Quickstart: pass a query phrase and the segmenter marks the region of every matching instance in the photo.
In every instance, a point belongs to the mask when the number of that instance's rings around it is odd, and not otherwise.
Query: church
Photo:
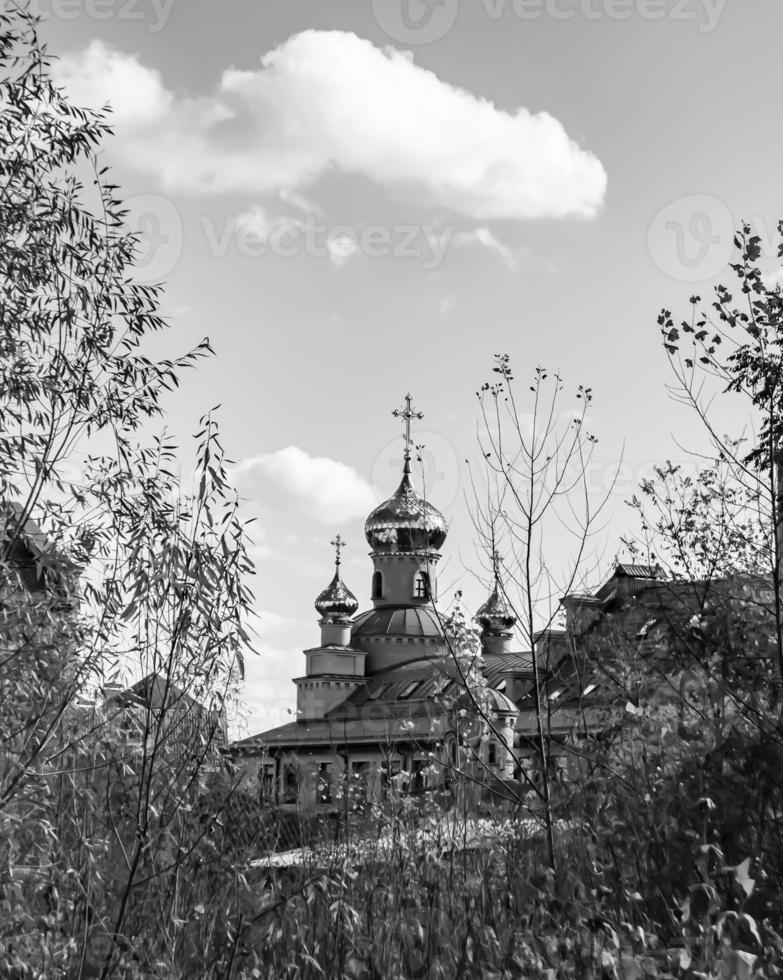
[[[403,408],[392,413],[405,423],[405,448],[400,483],[393,495],[369,514],[364,529],[372,564],[368,571],[372,607],[359,613],[359,601],[341,578],[341,554],[346,542],[339,535],[331,542],[335,550],[333,579],[315,600],[320,643],[304,651],[304,672],[293,681],[297,689],[297,720],[234,743],[228,752],[263,800],[283,808],[314,809],[332,806],[347,785],[368,800],[382,798],[391,787],[410,794],[445,785],[460,771],[496,796],[519,800],[535,783],[540,762],[538,718],[545,711],[550,773],[568,772],[578,765],[579,752],[572,751],[589,726],[600,723],[600,684],[574,656],[576,640],[616,605],[655,585],[656,571],[646,566],[618,564],[608,581],[594,594],[563,597],[564,629],[547,629],[533,635],[532,651],[514,650],[516,618],[504,590],[498,557],[494,556],[494,581],[487,599],[474,615],[475,630],[459,606],[446,617],[439,611],[437,569],[449,528],[443,514],[414,487],[411,471],[411,422],[424,417],[412,407],[410,394]],[[452,628],[455,622],[467,623],[476,641],[467,660],[456,647]]]
[[[293,680],[297,690],[297,716],[294,722],[252,736],[234,744],[231,754],[257,784],[262,797],[284,806],[318,806],[331,804],[335,786],[347,777],[370,798],[377,798],[390,786],[413,792],[443,781],[458,764],[459,746],[468,742],[484,778],[501,782],[519,780],[519,705],[529,697],[533,676],[532,653],[512,650],[516,620],[504,596],[496,561],[494,589],[474,617],[480,629],[480,703],[467,693],[465,675],[448,637],[447,622],[438,609],[437,567],[447,535],[448,523],[435,506],[414,488],[411,472],[411,422],[424,417],[412,408],[409,394],[404,408],[393,413],[405,423],[405,449],[400,483],[395,492],[368,516],[364,529],[372,564],[369,572],[372,607],[360,613],[356,595],[344,584],[341,573],[342,537],[334,538],[335,564],[332,581],[315,599],[321,643],[304,651],[304,673]]]

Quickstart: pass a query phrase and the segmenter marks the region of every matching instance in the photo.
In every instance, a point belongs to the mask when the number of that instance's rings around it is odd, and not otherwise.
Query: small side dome
[[[320,615],[322,619],[334,622],[340,622],[350,618],[357,612],[359,605],[358,600],[342,581],[340,574],[340,553],[345,544],[339,534],[332,544],[336,548],[335,573],[330,585],[320,593],[315,602],[315,609]]]
[[[357,598],[343,583],[338,570],[337,570],[329,586],[320,593],[315,602],[315,608],[322,618],[334,621],[352,617],[358,609],[359,605]]]
[[[409,464],[407,458],[402,480],[394,495],[374,510],[369,516],[365,525],[365,536],[373,552],[412,552],[440,550],[447,536],[448,526],[444,517],[435,507],[417,494],[411,482]]]
[[[513,701],[504,693],[493,688],[488,688],[487,693],[490,703],[491,709],[499,714],[506,715],[515,715],[519,714],[519,710]]]
[[[493,590],[486,602],[480,607],[474,618],[481,627],[483,632],[493,634],[501,634],[510,632],[517,622],[517,618],[511,610],[502,593],[499,581],[496,577]]]

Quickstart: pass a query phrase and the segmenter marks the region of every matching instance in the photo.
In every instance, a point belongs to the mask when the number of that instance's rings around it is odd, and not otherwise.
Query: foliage
[[[248,639],[245,623],[250,603],[245,533],[231,489],[213,415],[203,417],[195,442],[197,478],[192,492],[182,493],[171,437],[149,433],[150,423],[164,413],[162,398],[210,348],[206,341],[177,360],[151,360],[145,352],[146,339],[166,326],[158,310],[160,288],[139,285],[132,280],[137,241],[125,228],[125,211],[94,154],[108,130],[102,116],[72,106],[52,84],[33,18],[13,3],[0,12],[0,425],[0,601],[0,974],[10,978],[185,976],[193,959],[184,928],[197,904],[236,884],[210,835],[235,789],[229,783],[207,819],[198,803],[222,763],[218,748],[225,739],[225,713]],[[230,915],[215,906],[206,918],[208,975],[223,975],[231,956]],[[78,176],[93,172],[92,187],[85,187]]]

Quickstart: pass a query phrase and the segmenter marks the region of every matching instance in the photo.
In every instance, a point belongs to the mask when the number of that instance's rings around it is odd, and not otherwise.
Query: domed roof
[[[517,618],[510,608],[503,594],[498,575],[496,574],[494,588],[486,602],[481,606],[474,617],[477,623],[481,626],[483,631],[490,633],[504,633],[510,631],[517,622]]]
[[[440,639],[444,636],[435,614],[423,606],[417,607],[383,607],[367,611],[357,618],[352,629],[352,637],[373,636],[399,636]]]
[[[489,697],[492,709],[501,714],[518,714],[519,710],[514,702],[504,693],[493,688],[487,688],[486,692]]]
[[[315,602],[315,608],[322,618],[328,619],[351,618],[358,609],[359,604],[354,594],[346,587],[341,578],[338,567],[329,586],[320,593]]]
[[[369,516],[365,524],[365,536],[374,552],[411,552],[439,550],[445,541],[448,529],[447,521],[436,508],[417,494],[410,479],[410,465],[407,456],[402,480],[394,495],[374,510]]]
[[[320,593],[315,602],[315,607],[323,619],[337,621],[348,619],[354,615],[358,608],[358,602],[355,596],[343,583],[340,575],[341,551],[346,543],[339,534],[331,543],[336,548],[335,567],[335,574],[329,586]]]
[[[465,708],[470,713],[474,712],[478,703],[484,711],[494,712],[499,714],[518,715],[519,710],[515,703],[504,693],[494,688],[486,686],[479,691],[470,692],[464,689],[455,702],[456,709]]]

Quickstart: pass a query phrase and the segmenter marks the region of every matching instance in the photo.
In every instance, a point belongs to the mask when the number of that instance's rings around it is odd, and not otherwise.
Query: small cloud
[[[282,509],[295,508],[310,520],[326,525],[335,525],[346,521],[365,517],[378,502],[379,495],[375,488],[352,467],[327,457],[312,457],[298,447],[290,446],[274,453],[264,454],[241,461],[233,470],[234,481],[241,493],[262,504]]]
[[[278,195],[281,201],[297,209],[308,216],[323,217],[323,212],[320,207],[300,193],[292,189],[284,187],[280,189]]]
[[[327,240],[327,249],[329,254],[330,260],[335,267],[340,268],[351,258],[358,254],[360,250],[356,239],[346,234],[335,236],[330,236]]]
[[[467,247],[478,246],[494,252],[499,256],[509,269],[513,270],[517,269],[517,258],[510,248],[503,243],[488,227],[482,226],[469,231],[461,231],[454,234],[453,242],[458,247]]]

